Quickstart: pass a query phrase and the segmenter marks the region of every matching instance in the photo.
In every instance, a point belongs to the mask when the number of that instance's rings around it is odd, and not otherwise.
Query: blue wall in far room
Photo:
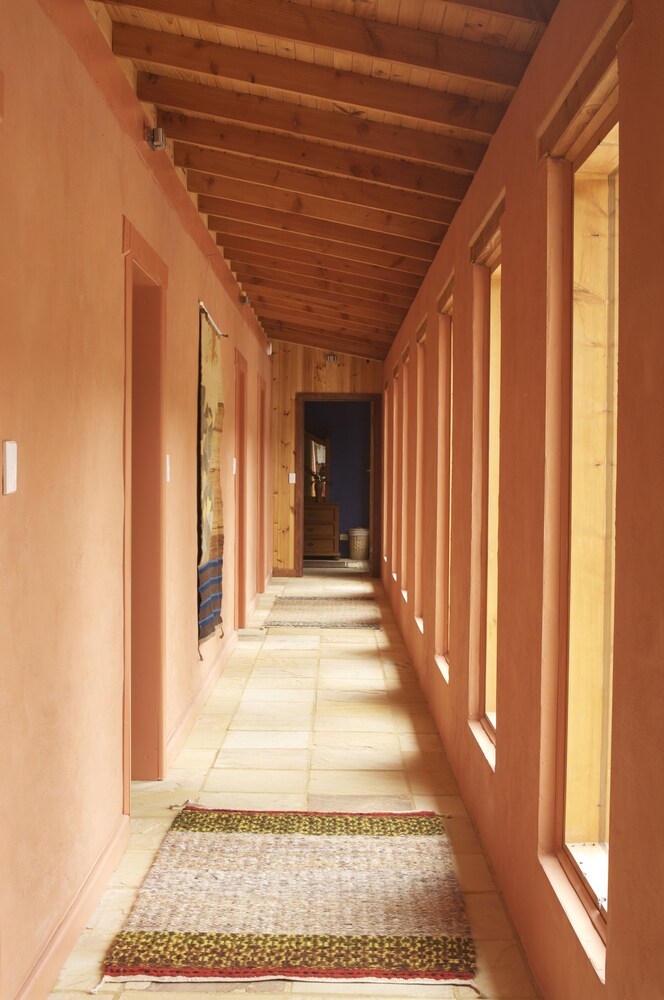
[[[331,457],[329,472],[328,499],[339,503],[339,534],[347,534],[350,528],[370,528],[370,461],[371,428],[370,424],[371,402],[339,402],[305,402],[304,425],[306,430],[318,436],[329,437]],[[341,557],[349,557],[349,541],[339,543]]]

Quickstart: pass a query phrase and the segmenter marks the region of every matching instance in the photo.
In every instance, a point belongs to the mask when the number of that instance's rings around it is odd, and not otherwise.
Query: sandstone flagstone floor
[[[374,810],[433,809],[444,815],[478,953],[479,972],[475,982],[489,1000],[535,1000],[539,996],[523,960],[522,953],[466,811],[406,651],[379,582],[369,578],[320,572],[297,579],[276,579],[262,598],[249,628],[242,634],[193,730],[164,782],[136,782],[132,788],[132,840],[99,906],[62,971],[50,1000],[83,1000],[100,981],[100,963],[113,935],[119,930],[174,814],[170,807],[187,799],[212,807],[368,811]],[[282,981],[251,984],[102,984],[99,996],[164,993],[172,1000],[219,1000],[219,994],[248,995],[254,1000],[315,1000],[356,1000],[380,997],[397,1000],[471,1000],[476,995],[468,988],[444,986],[289,983]],[[276,596],[375,593],[383,616],[383,629],[260,629]]]

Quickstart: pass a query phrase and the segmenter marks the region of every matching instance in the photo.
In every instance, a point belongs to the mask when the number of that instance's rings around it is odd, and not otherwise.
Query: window
[[[410,505],[409,501],[410,489],[409,464],[409,431],[410,423],[409,390],[410,374],[409,353],[408,348],[404,353],[402,360],[401,399],[401,412],[402,416],[400,432],[401,436],[401,478],[400,482],[401,500],[401,518],[400,523],[401,535],[400,542],[401,546],[400,555],[400,586],[404,599],[408,601],[408,538]]]
[[[487,341],[488,367],[486,414],[486,434],[487,450],[485,465],[487,480],[485,504],[486,547],[484,624],[485,628],[484,659],[483,714],[492,727],[496,729],[497,641],[498,592],[498,527],[499,505],[500,428],[501,338],[501,292],[502,270],[499,262],[490,272],[489,287],[489,324]]]
[[[608,908],[608,859],[610,799],[616,467],[619,205],[618,130],[617,124],[575,171],[573,183],[573,275],[571,365],[569,400],[569,468],[567,654],[564,702],[565,713],[563,843],[566,854],[580,874],[595,906],[602,912]]]
[[[427,330],[426,322],[420,328],[417,335],[417,344],[415,378],[416,430],[416,447],[415,490],[414,501],[415,505],[414,528],[415,533],[414,550],[413,611],[419,629],[424,632],[423,609],[423,554],[422,550],[423,518],[424,462],[426,370],[426,338]]]
[[[391,454],[392,476],[391,498],[392,502],[391,521],[392,528],[391,535],[391,569],[393,580],[397,581],[399,570],[400,536],[401,498],[401,486],[400,482],[402,443],[400,419],[402,410],[401,405],[401,381],[399,377],[400,370],[397,364],[393,370],[392,391],[392,438]]]
[[[383,399],[383,453],[385,457],[385,471],[383,495],[382,541],[384,562],[388,562],[392,527],[392,457],[393,439],[390,428],[392,417],[391,411],[392,399],[390,383],[386,382],[384,386]]]
[[[450,662],[449,651],[451,604],[451,536],[452,520],[451,515],[452,481],[453,361],[453,308],[452,283],[450,281],[439,302],[438,347],[438,370],[437,375],[438,397],[437,444],[436,529],[436,606],[435,629],[435,659],[445,679],[449,681]]]
[[[501,222],[505,204],[501,200],[471,247],[471,260],[476,264],[474,276],[474,415],[481,432],[474,439],[474,472],[479,488],[476,492],[481,499],[479,511],[474,515],[479,545],[474,557],[479,585],[473,599],[477,608],[475,616],[476,637],[475,675],[471,684],[471,718],[479,721],[490,741],[494,743],[497,724],[497,671],[499,531],[501,343],[502,268],[501,263]],[[493,751],[488,755],[494,761]]]

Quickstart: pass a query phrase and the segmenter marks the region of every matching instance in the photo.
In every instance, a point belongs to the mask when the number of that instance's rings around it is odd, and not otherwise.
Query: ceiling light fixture
[[[159,127],[155,128],[148,127],[146,130],[145,137],[148,144],[154,150],[162,150],[166,149],[167,145],[166,135],[164,129]]]

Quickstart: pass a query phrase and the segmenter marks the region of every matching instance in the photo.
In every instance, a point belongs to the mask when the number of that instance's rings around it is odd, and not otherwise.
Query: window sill
[[[469,726],[482,752],[493,772],[495,772],[496,766],[496,746],[489,736],[482,721],[478,719],[469,719]]]
[[[581,880],[563,865],[558,857],[552,854],[540,854],[540,864],[564,912],[601,983],[605,983],[606,975],[606,944],[583,903],[579,893]],[[578,881],[579,885],[574,884]]]
[[[446,683],[449,684],[450,669],[448,659],[444,656],[437,654],[434,657],[435,662],[441,675]]]

